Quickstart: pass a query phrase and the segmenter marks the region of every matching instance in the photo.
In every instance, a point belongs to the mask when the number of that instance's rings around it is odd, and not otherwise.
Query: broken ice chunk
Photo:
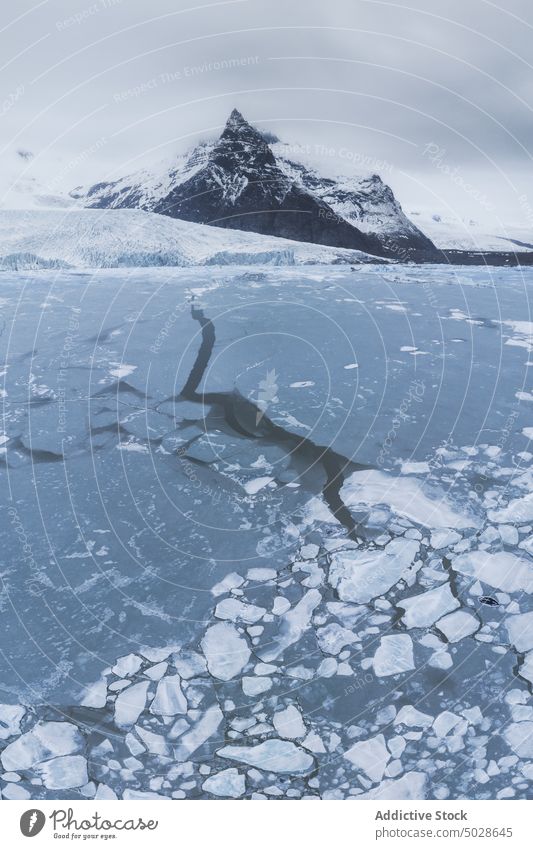
[[[318,556],[320,550],[318,545],[311,543],[309,543],[301,547],[300,551],[300,555],[304,560],[308,559],[313,560]]]
[[[393,721],[395,726],[398,725],[404,725],[410,727],[428,728],[433,722],[433,717],[418,710],[412,705],[404,705],[400,710]]]
[[[275,569],[263,567],[255,567],[249,569],[246,576],[248,581],[259,582],[263,582],[273,580],[277,577],[277,572]]]
[[[419,549],[419,541],[400,538],[392,541],[382,550],[349,550],[332,553],[329,574],[329,580],[332,586],[337,589],[340,598],[344,601],[366,603],[385,593],[402,578],[406,577],[414,568],[413,564]]]
[[[192,755],[215,733],[223,719],[223,715],[218,705],[216,704],[208,708],[206,711],[190,730],[182,735],[179,741],[179,744],[175,750],[175,756],[177,761],[185,761]]]
[[[391,756],[386,746],[384,736],[380,734],[373,738],[355,743],[349,750],[344,753],[344,757],[360,769],[373,781],[380,781],[382,778]]]
[[[353,472],[341,488],[341,497],[348,507],[362,508],[377,505],[389,505],[399,516],[404,516],[416,524],[431,528],[454,528],[458,529],[476,526],[477,522],[472,518],[458,513],[448,506],[445,493],[432,492],[427,496],[418,480],[403,476],[394,477],[374,469]]]
[[[457,543],[461,540],[461,535],[449,529],[442,529],[431,533],[430,542],[431,547],[437,550],[447,548]]]
[[[509,617],[506,622],[507,631],[511,642],[519,652],[526,652],[533,649],[533,611]]]
[[[533,493],[529,493],[522,497],[511,500],[507,506],[503,508],[489,510],[487,514],[490,521],[498,523],[510,523],[514,525],[532,521],[533,519]]]
[[[409,772],[400,778],[395,780],[391,779],[383,781],[378,787],[358,796],[358,799],[381,799],[393,800],[426,799],[427,791],[428,778],[426,774],[422,772]]]
[[[324,653],[332,655],[338,655],[345,646],[349,646],[356,640],[356,636],[350,631],[337,623],[331,623],[321,628],[317,629],[317,639],[321,649]]]
[[[153,681],[157,681],[161,679],[165,674],[168,668],[168,664],[164,661],[146,669],[143,673]]]
[[[162,414],[150,409],[142,409],[121,417],[120,424],[123,430],[132,435],[142,440],[159,440],[167,435],[172,426],[172,423],[168,416]]]
[[[241,637],[233,625],[228,622],[223,622],[212,626],[208,628],[201,642],[201,646],[206,659],[209,672],[215,677],[221,680],[228,681],[240,673],[247,663],[250,657],[250,650],[245,639]]]
[[[150,707],[151,713],[163,716],[174,716],[178,714],[185,714],[188,708],[187,701],[182,691],[180,678],[179,674],[162,678],[158,684],[155,697]]]
[[[262,663],[258,663],[254,668],[254,674],[262,676],[267,676],[277,672],[277,668],[275,665]]]
[[[146,748],[139,741],[132,732],[128,732],[125,736],[124,741],[132,755],[136,756],[144,752]]]
[[[169,796],[162,795],[155,792],[136,790],[130,789],[128,788],[124,790],[122,799],[127,800],[170,800]]]
[[[223,797],[238,798],[244,794],[246,787],[245,779],[244,775],[240,774],[236,768],[228,768],[206,779],[202,785],[202,789],[206,792],[218,796]]]
[[[317,677],[324,677],[326,678],[331,677],[336,674],[338,668],[338,664],[334,657],[327,657],[322,660],[318,667],[316,671]]]
[[[434,668],[445,670],[450,669],[453,665],[453,661],[451,656],[448,652],[444,650],[440,650],[431,655],[428,661],[428,665]]]
[[[457,642],[474,633],[480,626],[479,621],[471,614],[464,610],[458,610],[449,614],[437,621],[436,626],[439,631],[444,635],[449,642]]]
[[[277,616],[281,615],[289,610],[291,606],[289,600],[282,596],[277,596],[274,600],[272,609],[272,613]]]
[[[104,784],[99,784],[95,796],[95,800],[117,800],[117,796],[113,790],[108,786]]]
[[[211,592],[214,596],[216,596],[224,594],[235,588],[240,587],[244,582],[245,578],[235,572],[227,574],[219,583],[212,587]]]
[[[529,651],[524,655],[524,659],[522,663],[519,668],[519,673],[521,677],[533,684],[533,651]]]
[[[26,709],[20,705],[0,704],[0,740],[5,740],[14,735],[20,733],[20,723],[26,713]]]
[[[217,755],[220,757],[238,761],[263,770],[280,774],[291,774],[295,775],[308,773],[314,768],[314,758],[291,741],[273,739],[269,739],[258,745],[251,747],[230,745],[218,750]]]
[[[6,784],[2,789],[1,798],[11,800],[26,800],[30,798],[30,793],[23,787],[17,784]]]
[[[252,604],[247,604],[235,598],[226,598],[217,604],[215,611],[215,616],[220,619],[227,620],[234,622],[243,622],[249,624],[253,624],[260,620],[266,612],[266,609]]]
[[[491,586],[507,592],[516,592],[523,591],[533,593],[533,566],[528,561],[509,552],[490,553],[485,551],[473,551],[454,558],[452,562],[452,568],[462,574],[485,583]]]
[[[82,751],[84,744],[84,739],[76,726],[67,722],[41,722],[10,744],[3,750],[1,758],[4,769],[8,771],[16,771],[20,769],[28,769],[37,763],[54,757],[74,754]]]
[[[303,746],[313,752],[319,754],[325,753],[326,751],[325,747],[323,742],[316,732],[312,731],[311,730],[302,743]]]
[[[389,750],[395,759],[400,759],[406,747],[406,740],[401,736],[394,736],[388,740],[387,745]]]
[[[192,651],[182,651],[173,656],[173,663],[182,679],[189,679],[199,675],[205,674],[207,670],[205,659],[199,653]]]
[[[413,628],[428,627],[432,625],[445,614],[459,607],[460,603],[451,591],[450,586],[446,583],[436,588],[428,591],[402,600],[397,605],[405,611],[402,618],[407,628]]]
[[[502,541],[505,545],[514,546],[518,545],[519,538],[518,529],[511,525],[499,525],[498,530]]]
[[[274,477],[268,476],[262,476],[246,482],[244,485],[244,489],[248,495],[254,495],[274,481]]]
[[[271,689],[272,685],[272,680],[267,677],[263,677],[243,676],[242,683],[243,692],[248,696],[256,696]]]
[[[276,731],[280,737],[287,739],[295,739],[306,736],[306,728],[300,711],[294,705],[290,705],[283,710],[276,712],[273,717],[273,724]]]
[[[437,737],[442,738],[446,737],[453,731],[454,736],[458,734],[462,735],[466,732],[468,724],[466,720],[450,711],[444,711],[435,718],[433,725],[433,729]]]
[[[209,464],[221,459],[228,453],[228,441],[226,435],[217,430],[205,433],[189,446],[184,452],[185,456],[198,461]]]
[[[134,654],[129,654],[118,659],[115,665],[112,669],[113,673],[117,675],[120,678],[127,677],[135,674],[140,668],[142,664],[142,659],[138,656]]]
[[[135,726],[135,731],[141,739],[149,752],[152,754],[164,757],[169,756],[170,751],[164,737],[139,726]]]
[[[198,436],[202,434],[202,431],[195,425],[190,425],[172,431],[166,434],[161,441],[161,445],[164,450],[169,453],[174,453],[181,452],[185,445]]]
[[[57,757],[35,766],[35,772],[39,775],[47,789],[54,790],[74,788],[83,786],[88,783],[87,763],[85,758],[80,755]]]
[[[414,669],[413,645],[411,637],[406,634],[397,634],[383,637],[373,659],[374,672],[377,676],[382,677],[398,674]]]
[[[132,726],[137,720],[145,707],[149,682],[142,682],[132,685],[121,692],[117,697],[115,704],[114,720],[116,725],[122,728],[126,728]]]
[[[107,681],[103,678],[86,687],[81,699],[80,704],[85,707],[100,708],[105,707],[107,699]]]
[[[321,594],[316,588],[306,592],[297,604],[281,618],[279,631],[269,647],[258,649],[257,653],[263,661],[267,662],[277,659],[285,649],[298,641],[309,626],[312,613],[322,600]]]
[[[529,759],[533,758],[533,721],[514,722],[503,731],[503,736],[508,744],[519,757]]]

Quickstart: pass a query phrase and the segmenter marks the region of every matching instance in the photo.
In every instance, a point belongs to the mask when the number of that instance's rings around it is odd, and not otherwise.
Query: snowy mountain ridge
[[[499,228],[471,219],[462,219],[457,216],[433,213],[426,210],[412,210],[410,214],[422,230],[427,233],[437,247],[446,250],[477,251],[493,252],[510,251],[518,253],[529,252],[533,250],[533,229],[523,224],[510,224],[505,226],[501,224]]]
[[[21,146],[5,153],[0,184],[0,208],[47,210],[74,208],[137,209],[227,229],[247,231],[309,243],[358,250],[403,261],[443,261],[441,251],[482,252],[497,255],[516,253],[523,255],[533,252],[533,234],[530,226],[523,222],[504,226],[496,217],[483,223],[442,210],[412,208],[407,215],[382,176],[353,167],[350,173],[338,173],[338,160],[317,146],[286,143],[253,127],[234,109],[219,140],[201,141],[193,150],[126,175],[75,188],[68,195],[60,189],[70,167],[60,160],[49,161]],[[372,165],[372,161],[363,157],[359,165]]]
[[[331,246],[356,249],[397,258],[436,259],[437,252],[430,240],[407,218],[392,191],[376,174],[332,178],[322,176],[315,167],[297,160],[294,156],[295,147],[270,138],[252,127],[237,110],[233,110],[219,139],[215,142],[201,144],[188,155],[180,157],[151,171],[146,169],[126,177],[73,190],[70,195],[87,207],[104,208],[134,207],[164,214],[171,217]]]

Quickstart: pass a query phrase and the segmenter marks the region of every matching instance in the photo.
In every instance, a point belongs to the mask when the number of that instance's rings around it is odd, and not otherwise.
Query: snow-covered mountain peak
[[[213,143],[200,145],[188,155],[180,157],[151,173],[145,170],[129,177],[75,191],[73,195],[87,206],[101,208],[138,208],[186,220],[319,244],[358,250],[405,260],[410,258],[433,259],[436,252],[432,243],[404,214],[392,191],[377,174],[353,174],[348,177],[327,177],[307,161],[308,157],[299,158],[294,145],[287,145],[250,124],[238,109],[233,109],[219,138]]]
[[[276,159],[269,146],[260,132],[243,118],[240,112],[234,108],[220,137],[211,151],[210,160],[213,164],[233,172],[240,171],[253,177],[253,171],[263,168],[276,166]]]
[[[228,117],[223,135],[228,131],[232,132],[239,131],[246,131],[253,128],[251,126],[244,118],[241,112],[236,108],[234,108]]]

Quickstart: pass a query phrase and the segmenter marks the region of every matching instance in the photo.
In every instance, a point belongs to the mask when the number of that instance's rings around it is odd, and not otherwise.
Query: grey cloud
[[[510,0],[503,11],[487,0],[419,0],[383,2],[372,0],[271,0],[248,0],[218,4],[133,0],[52,0],[39,6],[24,1],[1,31],[5,97],[15,101],[3,113],[5,151],[16,145],[36,151],[35,169],[51,169],[76,182],[122,171],[190,146],[198,138],[218,132],[234,104],[260,126],[268,127],[287,140],[337,149],[347,148],[392,164],[391,181],[406,206],[441,201],[476,217],[479,210],[423,153],[427,143],[439,145],[449,170],[459,169],[484,185],[508,216],[521,214],[515,198],[531,187],[531,132],[533,72],[528,60],[533,26],[533,10],[528,0]]]

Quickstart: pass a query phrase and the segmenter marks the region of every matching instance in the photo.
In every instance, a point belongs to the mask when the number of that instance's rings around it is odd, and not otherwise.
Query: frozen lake
[[[183,715],[181,726],[155,750],[140,736],[147,757],[195,764],[157,788],[162,794],[239,796],[265,790],[272,772],[282,793],[339,798],[382,792],[394,798],[524,798],[533,773],[533,605],[533,371],[532,274],[526,269],[425,266],[311,267],[299,268],[128,269],[124,270],[0,275],[2,314],[0,463],[3,499],[0,671],[0,702],[69,710],[85,698],[84,723],[115,723],[113,735],[130,725],[117,715],[118,692],[144,693],[136,719],[148,714],[147,666],[165,662],[186,681],[187,707],[161,716]],[[150,767],[144,762],[143,777],[97,776],[117,793],[149,791]],[[198,766],[214,761],[228,773],[210,786]],[[195,748],[187,738],[201,721],[212,729]],[[113,672],[118,657],[131,655],[140,658]],[[260,775],[243,782],[242,765]],[[154,734],[153,708],[145,729]]]

